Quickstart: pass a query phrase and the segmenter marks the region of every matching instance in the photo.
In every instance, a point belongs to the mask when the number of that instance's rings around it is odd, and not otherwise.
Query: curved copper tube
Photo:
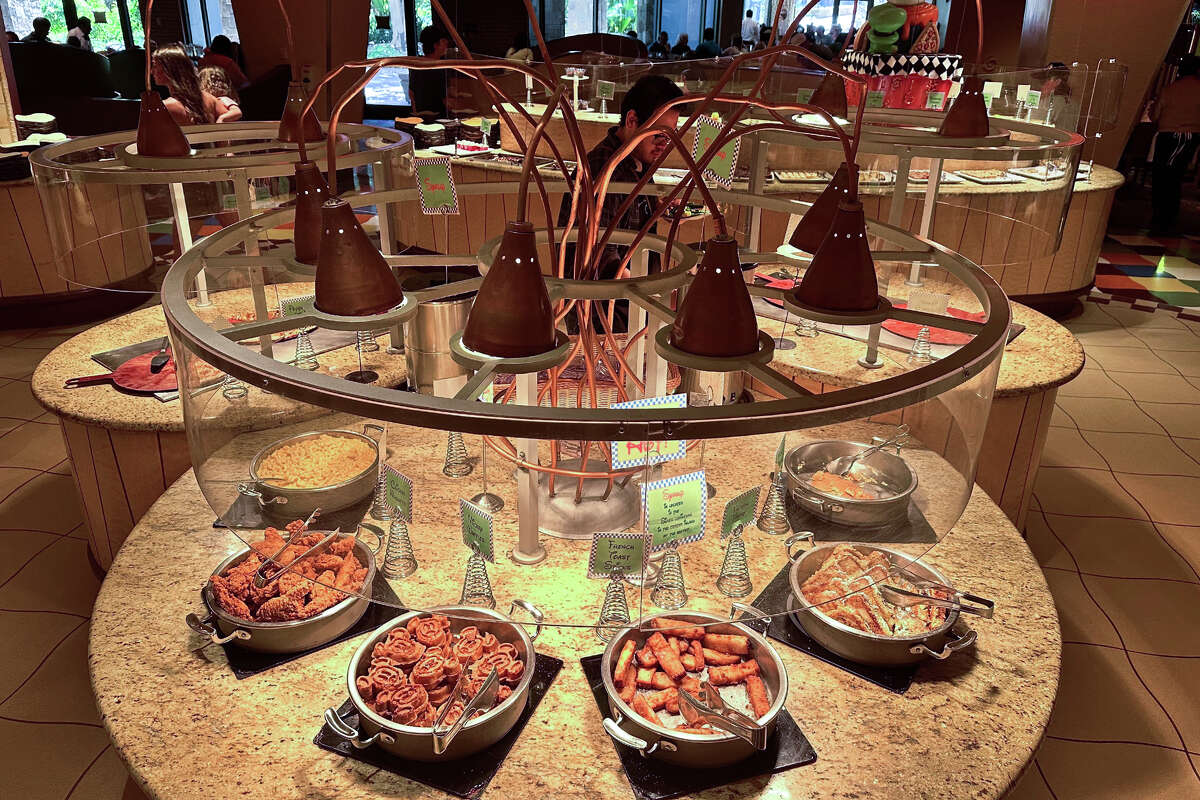
[[[146,58],[145,67],[145,87],[148,92],[152,90],[151,71],[152,58],[151,43],[152,11],[154,0],[147,0],[145,10],[143,14],[144,34],[144,46]]]
[[[545,131],[564,92],[566,87],[560,84],[551,97],[545,112],[534,131],[527,145],[527,151],[531,154],[535,152],[539,140],[545,136]],[[519,185],[516,211],[517,221],[526,222],[526,197],[530,173],[535,162],[535,158],[531,156],[526,158],[522,168]],[[551,246],[553,253],[553,242]]]
[[[301,81],[299,64],[297,58],[292,25],[290,16],[286,10],[283,0],[276,0],[278,7],[283,18],[287,45],[287,50],[291,71],[291,81]]]

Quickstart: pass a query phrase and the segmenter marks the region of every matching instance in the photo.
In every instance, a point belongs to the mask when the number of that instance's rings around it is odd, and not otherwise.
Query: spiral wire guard
[[[631,619],[623,579],[620,574],[615,574],[610,579],[606,587],[603,602],[598,621],[593,630],[598,638],[602,641],[608,642],[618,629],[630,623]]]
[[[448,435],[445,462],[442,470],[444,475],[455,478],[464,477],[473,471],[473,465],[469,462],[466,447],[461,432],[451,431]]]
[[[666,610],[673,610],[683,607],[687,602],[688,598],[683,575],[681,558],[676,548],[671,546],[664,554],[659,575],[651,594],[651,601],[657,606]]]
[[[819,331],[815,321],[801,317],[794,329],[794,335],[801,337],[807,338],[818,337]]]
[[[719,576],[716,582],[717,589],[726,596],[737,598],[749,595],[753,589],[742,531],[740,527],[732,534],[727,545]]]
[[[221,389],[223,397],[228,400],[235,400],[242,399],[248,396],[249,392],[248,387],[241,381],[231,375],[226,375],[221,385]]]
[[[296,339],[295,356],[295,366],[306,371],[315,371],[319,366],[312,343],[307,331],[301,330],[297,335]]]
[[[386,477],[382,469],[377,480],[371,507],[369,513],[375,519],[383,521],[389,520],[393,518],[392,510],[386,501]]]
[[[460,603],[466,605],[495,609],[496,603],[486,566],[486,561],[477,554],[472,554],[467,563]]]
[[[759,530],[772,535],[781,535],[789,532],[791,528],[787,515],[785,503],[785,488],[783,476],[781,471],[777,471],[773,474],[771,484],[765,501],[756,525]]]
[[[412,543],[406,523],[403,519],[397,518],[391,522],[388,534],[384,560],[384,574],[390,578],[402,578],[413,574],[418,568],[418,563],[415,557]],[[483,570],[483,581],[487,582],[486,570]],[[490,585],[487,591],[490,597]],[[464,594],[467,589],[464,584]],[[494,607],[494,598],[492,603]]]
[[[922,326],[919,331],[907,360],[910,363],[925,363],[933,361],[931,350],[930,329],[926,326]]]
[[[360,353],[374,352],[379,351],[380,347],[376,340],[376,331],[356,331],[356,350]]]

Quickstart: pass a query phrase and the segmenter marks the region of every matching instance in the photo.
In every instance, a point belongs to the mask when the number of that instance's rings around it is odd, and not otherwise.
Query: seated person
[[[90,37],[90,33],[92,26],[91,20],[87,17],[79,17],[77,20],[77,25],[68,32],[67,44],[91,52],[93,49]]]
[[[649,46],[648,53],[650,58],[659,59],[666,59],[670,57],[671,52],[669,42],[669,37],[667,31],[661,31],[656,41]]]
[[[681,91],[671,79],[663,75],[648,75],[641,78],[631,87],[622,100],[620,125],[610,127],[607,134],[586,156],[593,178],[597,178],[611,157],[623,144],[631,139],[641,124],[655,114],[659,108],[682,95]],[[670,145],[670,138],[660,134],[642,140],[614,169],[610,182],[637,182],[648,165],[654,162]],[[651,196],[640,193],[614,227],[637,232],[655,211],[655,201]],[[604,249],[595,279],[614,279],[627,248],[609,243]],[[599,211],[599,230],[601,234],[609,227],[626,196],[609,191]],[[628,301],[617,301],[614,317],[614,331],[627,331]],[[659,124],[675,130],[678,124],[679,112],[677,108],[672,108],[660,117]],[[564,196],[560,209],[559,226],[565,226],[570,213],[571,197],[569,192]],[[595,330],[604,330],[596,314],[606,311],[607,303],[597,303],[592,306]],[[568,247],[565,276],[574,278],[573,247]],[[567,320],[572,327],[577,318],[573,313]],[[577,210],[576,229],[581,222]]]
[[[702,36],[702,42],[698,45],[693,54],[694,58],[711,58],[718,57],[721,53],[715,41],[715,36],[714,29],[710,27],[704,29]]]
[[[533,57],[533,52],[531,47],[528,33],[523,30],[515,35],[513,42],[506,52],[504,59],[522,63],[528,63],[532,61]]]
[[[227,75],[229,80],[235,89],[244,87],[249,83],[248,79],[237,63],[234,57],[236,53],[233,43],[227,36],[220,35],[213,37],[211,43],[198,63],[198,67],[221,67]]]
[[[670,52],[672,57],[677,60],[690,58],[692,53],[691,49],[688,43],[689,38],[687,33],[681,33],[678,38],[674,47],[672,47]]]
[[[445,69],[410,69],[409,74],[409,91],[412,113],[433,119],[446,118],[448,114],[448,79]],[[445,32],[435,26],[427,26],[419,36],[424,58],[430,62],[444,59],[449,47],[449,37]]]
[[[152,58],[152,76],[155,82],[168,88],[171,96],[164,100],[164,105],[173,118],[181,125],[213,124],[229,110],[225,104],[211,94],[201,89],[195,66],[180,45],[168,45],[155,51]]]
[[[225,123],[239,121],[243,116],[237,91],[232,85],[229,76],[223,68],[214,66],[204,66],[199,71],[199,83],[202,91],[212,96],[225,105],[226,110],[216,118],[215,123]]]
[[[50,43],[50,35],[51,23],[46,17],[35,17],[32,22],[32,32],[20,40],[25,43]]]

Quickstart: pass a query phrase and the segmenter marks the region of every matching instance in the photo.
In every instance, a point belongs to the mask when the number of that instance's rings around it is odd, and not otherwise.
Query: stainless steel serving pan
[[[774,647],[762,636],[748,627],[715,615],[697,611],[679,610],[644,617],[641,621],[623,629],[611,639],[602,656],[601,673],[613,716],[602,723],[606,731],[618,744],[638,750],[643,756],[686,767],[705,768],[726,766],[753,755],[758,750],[749,741],[731,733],[711,735],[685,733],[654,725],[640,716],[621,699],[613,678],[615,662],[627,640],[643,641],[654,631],[646,630],[651,619],[662,617],[703,625],[711,633],[747,636],[750,641],[751,656],[759,662],[760,675],[771,697],[771,708],[758,721],[766,730],[765,742],[774,734],[775,722],[785,703],[789,685],[785,667]],[[735,614],[739,609],[752,610],[735,603]]]
[[[801,552],[794,547],[808,536],[801,534],[788,539],[788,553],[792,563],[789,573],[791,592],[792,617],[811,638],[832,652],[857,663],[884,666],[912,664],[930,657],[941,660],[969,647],[975,642],[978,634],[962,619],[959,609],[949,609],[944,623],[934,630],[914,636],[883,636],[859,630],[836,621],[825,615],[819,607],[811,607],[801,593],[801,586],[822,564],[836,545],[822,544]],[[950,587],[948,582],[939,571],[903,553],[871,544],[847,543],[861,550],[882,552],[896,566],[904,567],[909,573]],[[986,604],[987,611],[982,616],[990,616],[991,601],[980,601]]]
[[[376,563],[373,551],[363,541],[356,541],[354,547],[356,558],[368,569],[361,594],[351,594],[335,605],[311,618],[284,622],[258,622],[233,616],[220,607],[207,583],[200,593],[208,612],[203,618],[189,613],[184,620],[190,629],[218,644],[230,643],[247,650],[268,653],[289,653],[302,652],[328,643],[358,623],[368,608],[370,591],[376,574]],[[248,548],[227,558],[216,567],[213,574],[220,574],[245,560],[253,552]]]
[[[804,444],[789,450],[784,459],[784,466],[790,493],[799,506],[818,517],[837,524],[867,528],[877,528],[901,522],[907,518],[909,501],[917,486],[917,476],[901,456],[881,450],[860,459],[853,469],[854,474],[869,476],[871,480],[892,493],[889,498],[864,500],[846,498],[819,491],[800,475],[822,469],[832,459],[853,455],[872,445],[842,440],[825,440]]]
[[[518,721],[527,703],[535,666],[536,655],[533,643],[541,632],[543,615],[536,607],[524,600],[513,600],[510,614],[520,607],[532,616],[536,628],[531,636],[521,624],[497,611],[469,606],[445,606],[403,614],[380,627],[365,640],[352,657],[347,670],[347,689],[353,705],[359,716],[359,728],[355,729],[339,717],[335,709],[327,709],[324,716],[326,724],[358,750],[375,745],[387,752],[405,759],[423,761],[449,761],[466,757],[489,747],[507,734]],[[485,713],[467,721],[457,731],[435,743],[433,728],[400,725],[375,713],[357,691],[356,679],[368,671],[372,651],[393,629],[406,626],[411,619],[437,613],[445,615],[450,619],[450,630],[455,633],[468,626],[475,626],[483,633],[491,633],[501,642],[515,645],[525,664],[524,673],[508,699]]]
[[[290,519],[306,517],[318,508],[327,513],[347,508],[369,496],[374,490],[377,480],[380,461],[379,442],[368,433],[381,437],[383,432],[382,426],[368,424],[363,426],[363,433],[337,429],[304,433],[278,440],[261,449],[253,458],[250,465],[250,481],[239,486],[240,493],[256,498],[263,509],[272,515],[285,516]],[[331,486],[310,488],[287,488],[270,484],[268,479],[279,476],[263,475],[260,464],[271,454],[282,446],[325,435],[331,435],[360,439],[370,445],[375,453],[374,462],[360,473]]]

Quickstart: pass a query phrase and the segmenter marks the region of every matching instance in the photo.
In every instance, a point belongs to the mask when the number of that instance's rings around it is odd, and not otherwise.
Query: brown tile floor
[[[1088,304],[1083,315],[1068,323],[1089,352],[1089,368],[1060,393],[1026,534],[1057,601],[1064,640],[1062,685],[1046,739],[1031,766],[1008,796],[1014,800],[1200,797],[1200,579],[1200,363],[1200,324],[1182,322],[1161,312],[1152,314]],[[70,331],[0,332],[0,641],[7,643],[0,664],[0,774],[8,776],[0,794],[30,800],[130,800],[141,796],[111,746],[95,711],[86,672],[87,622],[100,579],[89,564],[81,515],[57,427],[31,398],[28,378],[38,359]]]

